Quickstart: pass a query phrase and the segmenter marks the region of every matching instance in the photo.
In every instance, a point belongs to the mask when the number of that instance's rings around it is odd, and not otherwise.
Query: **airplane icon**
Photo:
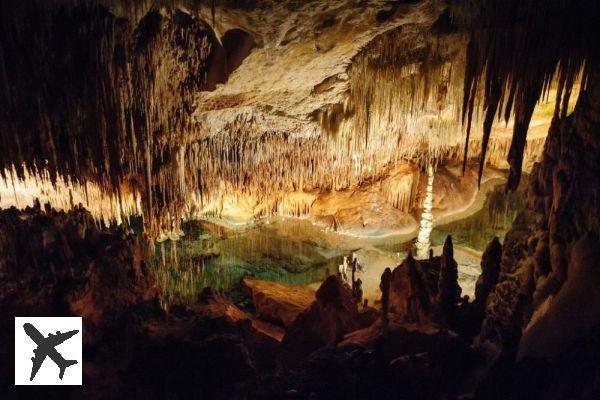
[[[60,369],[59,378],[62,380],[66,368],[79,362],[75,360],[67,360],[54,348],[57,346],[72,337],[80,331],[74,330],[62,333],[58,330],[54,336],[51,332],[46,338],[30,323],[25,323],[23,326],[25,333],[39,346],[34,351],[34,357],[31,358],[33,364],[30,379],[31,382],[36,375],[45,359],[47,355]]]

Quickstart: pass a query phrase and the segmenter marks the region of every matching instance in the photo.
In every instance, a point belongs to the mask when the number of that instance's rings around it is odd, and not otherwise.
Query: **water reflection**
[[[478,251],[483,251],[489,242],[497,235],[502,242],[505,235],[517,215],[524,207],[524,188],[527,182],[522,182],[518,190],[511,193],[504,193],[504,185],[497,186],[488,194],[483,209],[469,217],[443,225],[435,227],[431,234],[431,241],[433,246],[442,245],[447,235],[452,234],[454,245],[462,245]]]
[[[313,226],[306,221],[293,219],[275,221],[265,222],[251,228],[237,230],[229,229],[207,221],[195,221],[184,224],[185,236],[176,242],[166,241],[159,244],[153,261],[167,301],[177,298],[193,300],[201,289],[208,286],[226,291],[236,287],[244,276],[248,276],[285,283],[308,284],[319,282],[329,273],[335,272],[343,257],[360,248],[366,249],[371,259],[367,264],[367,273],[374,274],[374,280],[381,271],[370,269],[368,263],[374,265],[402,259],[415,244],[415,238],[396,242],[385,239],[385,244],[356,238],[348,242],[341,241],[340,235]],[[488,193],[482,209],[466,218],[433,228],[431,232],[431,245],[436,255],[441,253],[441,246],[448,234],[452,234],[455,247],[455,256],[459,265],[459,280],[465,294],[472,295],[475,283],[480,271],[479,264],[481,253],[494,236],[503,238],[517,214],[524,207],[522,190],[506,195],[502,184]]]
[[[202,288],[209,286],[216,289],[228,290],[236,286],[244,276],[250,276],[266,280],[305,285],[320,281],[329,273],[333,274],[343,253],[341,249],[323,247],[307,239],[303,240],[293,237],[282,235],[269,225],[265,224],[239,232],[205,221],[193,221],[184,225],[185,236],[177,242],[167,240],[157,247],[157,252],[153,261],[160,281],[168,298],[176,298],[193,299]],[[292,225],[295,220],[288,220]]]

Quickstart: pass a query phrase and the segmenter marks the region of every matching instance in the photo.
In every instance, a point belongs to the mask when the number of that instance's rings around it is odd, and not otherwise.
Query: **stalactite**
[[[381,34],[354,57],[348,69],[348,96],[313,113],[313,120],[272,115],[258,107],[235,108],[235,117],[219,118],[231,112],[227,103],[211,117],[196,108],[198,92],[212,89],[223,77],[218,74],[223,50],[209,24],[164,2],[164,7],[137,6],[132,18],[117,17],[92,0],[76,7],[31,0],[14,9],[0,5],[2,23],[0,34],[0,172],[5,182],[14,179],[25,183],[36,177],[53,188],[63,179],[75,194],[88,188],[88,181],[103,195],[92,193],[89,205],[104,195],[113,211],[99,213],[112,217],[130,209],[142,214],[150,237],[177,235],[182,216],[223,215],[235,208],[251,217],[275,215],[302,216],[309,214],[312,202],[318,195],[345,191],[368,184],[379,184],[384,200],[405,213],[414,210],[419,175],[397,181],[390,180],[397,167],[414,164],[424,167],[443,158],[474,158],[499,166],[509,154],[515,183],[522,163],[531,163],[544,138],[527,142],[525,136],[533,105],[541,93],[547,93],[553,81],[548,69],[541,69],[542,80],[534,82],[532,69],[523,70],[523,79],[533,79],[527,86],[518,82],[521,77],[509,72],[514,60],[500,51],[492,57],[484,55],[491,49],[511,49],[506,36],[493,39],[471,39],[467,57],[462,49],[466,41],[457,34],[434,35],[419,25],[409,25]],[[559,104],[567,104],[575,77],[585,59],[584,54],[559,60]],[[507,138],[495,135],[495,114],[509,116],[516,111],[515,131],[520,133],[509,150]],[[54,202],[69,203],[69,190],[57,190]],[[460,118],[473,121],[473,131],[466,140]],[[480,108],[485,112],[483,135],[477,128]],[[481,84],[480,77],[485,73],[494,75]],[[463,89],[466,93],[462,110],[459,99]],[[31,110],[31,114],[23,117],[22,109]]]
[[[173,143],[184,143],[194,130],[189,118],[195,92],[214,84],[206,79],[215,38],[206,24],[181,11],[151,10],[137,22],[116,17],[105,8],[91,1],[78,4],[56,2],[24,1],[17,7],[2,2],[1,11],[0,46],[2,50],[2,86],[6,95],[0,98],[0,142],[4,145],[0,157],[0,171],[15,171],[16,178],[23,182],[37,175],[53,184],[62,178],[81,186],[86,181],[93,182],[104,193],[118,193],[121,187],[129,185],[144,198],[142,206],[148,232],[154,236],[161,230],[170,227],[170,220],[177,219],[184,195],[181,171],[169,170],[182,166],[172,159],[176,153]]]
[[[485,114],[485,118],[483,126],[483,134],[481,147],[479,160],[478,181],[478,185],[480,185],[484,167],[486,160],[486,152],[488,147],[493,121],[495,117],[500,100],[501,95],[499,82],[495,81],[488,84],[490,85],[489,89],[490,93],[489,98],[489,102],[486,106]],[[466,152],[465,150],[465,163],[466,161]]]
[[[555,114],[565,117],[571,92],[579,74],[583,72],[581,80],[585,86],[588,67],[598,63],[598,50],[600,43],[600,3],[594,0],[582,0],[575,3],[558,0],[546,1],[542,7],[533,0],[484,0],[465,8],[466,2],[457,2],[453,8],[455,22],[469,30],[470,43],[468,47],[463,92],[463,115],[473,112],[479,102],[476,92],[471,89],[481,80],[490,88],[483,93],[483,101],[488,111],[485,123],[487,128],[494,104],[501,103],[497,111],[508,122],[510,115],[514,114],[513,142],[509,154],[510,174],[507,189],[514,190],[519,182],[528,127],[535,103],[549,92],[553,81],[558,81]]]
[[[460,94],[464,53],[461,49],[462,38],[452,35],[438,37],[413,27],[385,34],[373,42],[354,58],[350,73],[351,83],[347,108],[351,110],[350,116],[341,122],[336,136],[337,140],[347,140],[355,154],[377,153],[379,159],[388,162],[417,158],[418,164],[427,165],[430,159],[436,158],[448,148],[462,142],[462,133],[458,118],[460,109],[456,105],[456,98]]]
[[[117,193],[107,192],[97,184],[88,182],[81,183],[58,176],[53,183],[47,170],[31,176],[25,169],[23,179],[17,178],[16,168],[3,172],[7,179],[0,178],[0,208],[7,208],[13,206],[20,208],[30,207],[34,206],[36,200],[43,204],[49,203],[54,209],[67,211],[80,204],[84,206],[96,220],[108,225],[115,223],[119,224],[131,216],[143,214],[139,194],[134,192],[130,186],[121,186]]]

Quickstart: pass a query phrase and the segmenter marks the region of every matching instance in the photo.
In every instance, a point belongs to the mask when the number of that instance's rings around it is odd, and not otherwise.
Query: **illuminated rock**
[[[360,328],[360,317],[353,297],[350,288],[345,285],[335,276],[329,276],[322,284],[316,293],[316,299],[309,308],[299,315],[289,327],[281,345],[291,354],[300,355],[305,355],[321,347],[335,344],[341,340],[345,334]]]
[[[275,321],[280,323],[287,327],[291,325],[299,314],[306,310],[315,301],[315,291],[309,287],[297,285],[286,285],[275,282],[264,281],[248,278],[244,278],[242,283],[250,295],[258,316],[268,321]]]
[[[424,270],[424,266],[410,255],[398,266],[392,272],[390,291],[390,313],[395,314],[403,321],[412,323],[425,324],[429,322],[431,318],[432,306],[432,296],[429,279]]]
[[[390,230],[412,225],[411,216],[403,215],[418,207],[417,179],[397,181],[396,169],[422,167],[436,160],[462,159],[465,141],[459,113],[465,58],[464,39],[451,24],[443,23],[444,4],[431,0],[391,7],[385,1],[361,2],[346,0],[334,3],[319,1],[315,4],[270,3],[249,7],[216,4],[215,16],[210,6],[174,1],[160,7],[115,2],[90,2],[71,13],[61,13],[61,5],[39,1],[2,9],[8,25],[0,39],[3,48],[2,109],[0,134],[5,145],[0,165],[3,204],[15,180],[17,189],[27,186],[15,205],[30,202],[33,195],[52,201],[54,208],[66,208],[80,200],[100,221],[122,220],[135,213],[144,216],[145,231],[152,239],[178,231],[182,216],[231,216],[244,221],[273,214],[303,216],[317,210],[316,219],[354,234],[363,228],[368,233],[378,232],[377,214],[382,214]],[[497,166],[508,154],[510,139],[495,128],[489,140],[488,162]],[[346,198],[353,193],[364,198],[348,209],[327,209],[329,196]],[[525,152],[526,164],[536,158],[544,138],[542,134]],[[471,159],[482,144],[479,130],[473,129]],[[34,67],[26,61],[47,53]],[[29,15],[40,16],[44,23],[35,25]],[[31,36],[11,36],[11,32],[31,32]]]

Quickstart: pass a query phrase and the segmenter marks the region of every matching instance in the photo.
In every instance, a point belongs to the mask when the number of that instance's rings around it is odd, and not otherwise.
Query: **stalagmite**
[[[430,235],[433,228],[433,216],[432,212],[433,198],[433,186],[434,176],[433,165],[428,165],[428,179],[425,197],[423,203],[423,210],[421,216],[420,227],[415,245],[417,252],[417,259],[423,259],[427,258],[430,246]]]
[[[454,259],[452,237],[448,235],[444,244],[443,251],[440,262],[440,269],[438,281],[438,290],[436,302],[441,316],[451,319],[455,311],[460,298],[461,288],[458,284],[458,270],[456,261]]]

